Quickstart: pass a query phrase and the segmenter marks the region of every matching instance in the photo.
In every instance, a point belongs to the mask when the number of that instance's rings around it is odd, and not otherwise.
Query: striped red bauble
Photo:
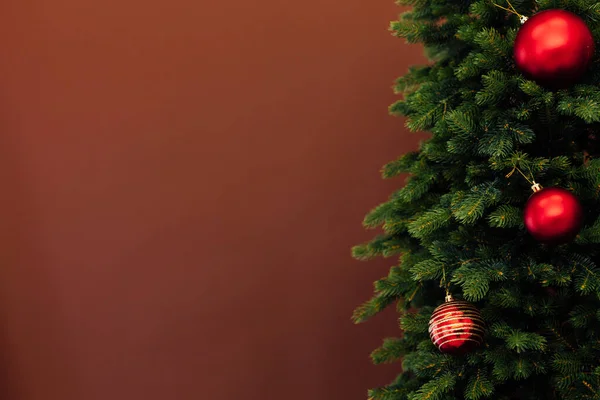
[[[433,343],[441,352],[456,355],[469,353],[483,344],[483,339],[485,331],[485,325],[479,310],[472,304],[466,301],[453,300],[452,296],[448,295],[445,302],[435,309],[429,322],[429,331],[430,337]]]

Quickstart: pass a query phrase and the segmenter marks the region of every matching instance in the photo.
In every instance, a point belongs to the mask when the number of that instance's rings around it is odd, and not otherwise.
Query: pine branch
[[[592,320],[596,319],[598,309],[590,304],[579,304],[575,306],[574,310],[569,313],[569,322],[576,328],[583,328],[587,326]]]
[[[483,88],[476,94],[475,101],[479,106],[492,105],[496,106],[502,100],[512,91],[515,83],[515,81],[502,71],[492,70],[482,76]]]
[[[375,295],[371,299],[355,309],[352,318],[353,322],[357,324],[362,323],[366,321],[375,315],[382,311],[395,300],[394,297],[389,296]]]
[[[371,357],[374,364],[379,365],[377,364],[392,363],[397,361],[408,351],[408,347],[406,346],[406,342],[399,338],[389,338],[385,339],[381,347],[372,352]]]
[[[508,348],[514,350],[518,353],[522,353],[528,350],[543,351],[546,349],[546,339],[542,336],[534,333],[528,332],[524,332],[520,330],[512,330],[511,334],[506,338],[507,346]]]
[[[463,266],[453,272],[451,282],[461,286],[463,294],[466,300],[473,301],[479,301],[486,295],[490,287],[490,277],[486,272],[470,266]]]
[[[421,386],[419,390],[409,395],[409,400],[441,400],[443,395],[450,391],[456,382],[456,378],[452,373],[448,373],[440,377],[430,381]]]
[[[407,395],[406,391],[399,387],[385,387],[383,388],[379,388],[370,390],[368,396],[368,400],[407,400]]]
[[[455,218],[460,222],[464,224],[473,224],[483,216],[487,208],[495,204],[502,193],[496,188],[494,186],[494,182],[489,182],[475,187],[468,193],[464,194],[458,191],[453,200],[452,211]]]
[[[383,178],[387,179],[395,177],[403,173],[407,173],[411,172],[413,167],[418,161],[419,154],[416,152],[409,152],[400,157],[396,160],[387,164],[382,168],[381,173]]]
[[[442,274],[445,264],[442,262],[434,260],[426,260],[417,264],[410,268],[414,280],[419,282],[426,280],[437,280],[441,278]]]
[[[408,232],[415,238],[422,239],[441,229],[449,226],[451,222],[452,214],[450,210],[446,208],[441,207],[435,208],[418,215],[417,218],[408,224]]]
[[[410,242],[408,238],[404,237],[398,237],[387,235],[379,235],[369,242],[361,245],[354,246],[352,249],[352,257],[359,260],[368,260],[379,256],[388,257],[400,254],[403,250],[410,249]]]
[[[472,376],[469,381],[465,390],[465,400],[478,400],[483,398],[490,397],[494,392],[494,386],[487,376],[488,375],[478,368],[476,375]]]
[[[432,310],[427,308],[421,310],[418,312],[408,313],[404,315],[400,318],[400,326],[402,330],[406,333],[426,333],[428,330],[429,321],[431,314]]]
[[[522,211],[520,208],[513,206],[504,204],[500,206],[494,211],[489,214],[488,219],[489,223],[491,227],[500,228],[522,228],[524,225],[522,217]]]

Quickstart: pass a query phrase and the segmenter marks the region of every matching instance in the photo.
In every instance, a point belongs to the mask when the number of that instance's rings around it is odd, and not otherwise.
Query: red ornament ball
[[[524,219],[525,227],[534,238],[543,243],[555,245],[567,243],[573,239],[579,232],[582,226],[583,216],[582,206],[576,196],[564,189],[556,187],[544,188],[535,192],[526,203],[524,211]]]
[[[577,15],[567,11],[558,9],[553,9],[540,12],[528,19],[518,31],[514,45],[514,58],[517,68],[528,78],[548,87],[559,89],[567,87],[573,83],[585,73],[594,53],[595,48],[594,39],[590,30],[584,21]]]
[[[484,327],[485,325],[478,309],[470,303],[465,301],[457,301],[448,296],[446,302],[435,309],[429,322],[429,331],[430,337],[434,345],[436,345],[441,352],[454,355],[467,353],[478,347],[483,343]]]

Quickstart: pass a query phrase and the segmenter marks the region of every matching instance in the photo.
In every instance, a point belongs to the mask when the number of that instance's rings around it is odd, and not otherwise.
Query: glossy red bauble
[[[436,308],[429,322],[429,332],[431,340],[438,348],[441,352],[451,354],[464,354],[469,352],[480,346],[483,342],[484,328],[484,322],[478,309],[473,305],[465,301],[457,301],[449,298],[445,303]]]
[[[593,56],[595,48],[594,39],[590,30],[584,21],[577,15],[564,10],[554,9],[540,12],[528,19],[518,31],[514,45],[514,59],[517,67],[527,78],[531,79],[544,86],[558,89],[567,87],[573,83],[585,73]]]
[[[564,189],[555,187],[541,189],[536,192],[530,197],[525,206],[524,213],[524,223],[526,228],[534,238],[543,243],[555,245],[567,243],[573,239],[579,232],[582,226],[583,211],[579,200],[570,192]]]

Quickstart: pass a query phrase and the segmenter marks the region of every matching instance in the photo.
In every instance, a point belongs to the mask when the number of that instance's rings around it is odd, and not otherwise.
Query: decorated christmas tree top
[[[427,66],[414,67],[394,85],[403,98],[390,107],[393,114],[407,116],[407,126],[414,131],[427,131],[432,134],[418,149],[386,165],[382,171],[386,179],[409,173],[406,184],[364,218],[365,227],[383,227],[383,233],[352,251],[356,258],[393,257],[399,261],[375,286],[375,295],[355,311],[354,320],[361,323],[393,303],[401,315],[399,337],[389,338],[371,355],[375,363],[398,362],[400,376],[388,386],[369,391],[371,400],[517,400],[600,399],[600,148],[600,66],[594,43],[600,36],[600,0],[399,0],[400,4],[413,6],[391,25],[394,33],[412,43],[423,43],[432,62]]]

